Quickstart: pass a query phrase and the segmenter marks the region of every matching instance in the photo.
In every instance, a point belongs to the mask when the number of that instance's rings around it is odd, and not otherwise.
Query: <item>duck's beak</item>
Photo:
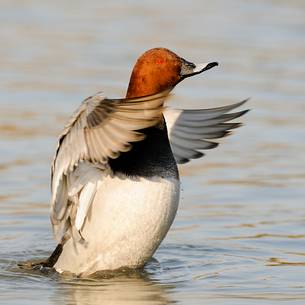
[[[188,60],[182,59],[182,62],[180,74],[183,79],[194,75],[199,74],[204,71],[208,70],[216,66],[218,66],[218,63],[216,62],[204,63],[196,64],[186,61]]]

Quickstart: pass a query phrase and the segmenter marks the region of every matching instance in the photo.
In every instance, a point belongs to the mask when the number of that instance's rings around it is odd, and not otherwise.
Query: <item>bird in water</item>
[[[133,69],[125,99],[113,99],[97,94],[85,99],[70,119],[59,139],[52,167],[51,187],[52,191],[50,218],[58,245],[44,266],[53,267],[60,273],[69,272],[81,277],[90,275],[98,271],[113,270],[124,268],[140,268],[151,258],[167,233],[175,217],[179,201],[180,185],[177,165],[204,156],[203,150],[212,149],[218,145],[214,140],[225,136],[241,125],[232,120],[245,114],[247,110],[231,113],[232,110],[242,105],[245,101],[222,107],[208,109],[182,110],[165,108],[164,103],[172,89],[184,79],[201,73],[219,65],[215,62],[197,65],[182,58],[166,48],[154,48],[144,53],[137,61]]]

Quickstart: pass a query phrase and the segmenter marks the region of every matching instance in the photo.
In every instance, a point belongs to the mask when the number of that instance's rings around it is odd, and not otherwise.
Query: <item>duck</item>
[[[248,110],[230,112],[236,108],[242,106],[247,100],[221,107],[205,109],[174,109],[167,106],[168,99],[174,87],[185,79],[204,72],[218,65],[217,61],[197,64],[188,61],[166,48],[154,48],[147,51],[138,58],[133,69],[125,98],[115,99],[106,97],[100,92],[85,99],[69,120],[60,136],[51,169],[51,201],[50,218],[57,246],[45,264],[60,273],[71,273],[79,277],[86,277],[98,272],[118,270],[126,268],[140,269],[150,260],[171,227],[178,208],[180,193],[180,178],[177,164],[182,164],[204,156],[204,150],[215,148],[219,143],[214,141],[227,135],[242,124],[233,120],[245,114]]]

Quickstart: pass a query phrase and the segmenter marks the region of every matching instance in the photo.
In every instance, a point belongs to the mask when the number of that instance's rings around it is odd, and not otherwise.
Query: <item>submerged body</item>
[[[200,150],[214,148],[218,144],[209,140],[222,137],[241,124],[228,122],[246,112],[227,113],[244,103],[243,102],[219,108],[192,110],[165,110],[163,106],[166,98],[175,85],[187,77],[198,74],[213,67],[218,63],[211,63],[197,66],[179,57],[168,49],[158,48],[146,52],[138,60],[133,70],[125,99],[116,100],[103,97],[98,94],[86,99],[70,120],[60,137],[52,168],[52,186],[51,219],[55,236],[59,244],[45,265],[53,267],[59,272],[70,272],[79,276],[87,276],[98,271],[118,269],[122,267],[137,268],[142,267],[152,256],[166,235],[175,217],[179,202],[180,184],[177,163],[184,163],[204,155]]]

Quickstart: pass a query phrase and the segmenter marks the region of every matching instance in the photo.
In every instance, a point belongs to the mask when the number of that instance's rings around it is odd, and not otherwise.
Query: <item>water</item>
[[[305,4],[303,0],[279,1],[170,1],[145,1],[74,1],[2,0],[0,6],[0,87],[0,227],[0,304],[11,304],[249,304],[305,304],[305,212],[304,207],[305,185],[305,119]],[[57,137],[67,118],[85,97],[101,90],[111,97],[124,96],[133,62],[144,50],[158,46],[166,46],[191,61],[220,61],[220,66],[200,76],[186,80],[175,89],[174,103],[184,108],[218,106],[252,96],[248,106],[253,110],[241,119],[246,125],[235,131],[234,135],[223,140],[219,148],[208,152],[207,156],[181,168],[183,186],[182,199],[176,220],[168,236],[144,271],[84,280],[63,278],[52,272],[21,271],[16,262],[47,257],[55,246],[48,217],[49,207],[49,169]]]

